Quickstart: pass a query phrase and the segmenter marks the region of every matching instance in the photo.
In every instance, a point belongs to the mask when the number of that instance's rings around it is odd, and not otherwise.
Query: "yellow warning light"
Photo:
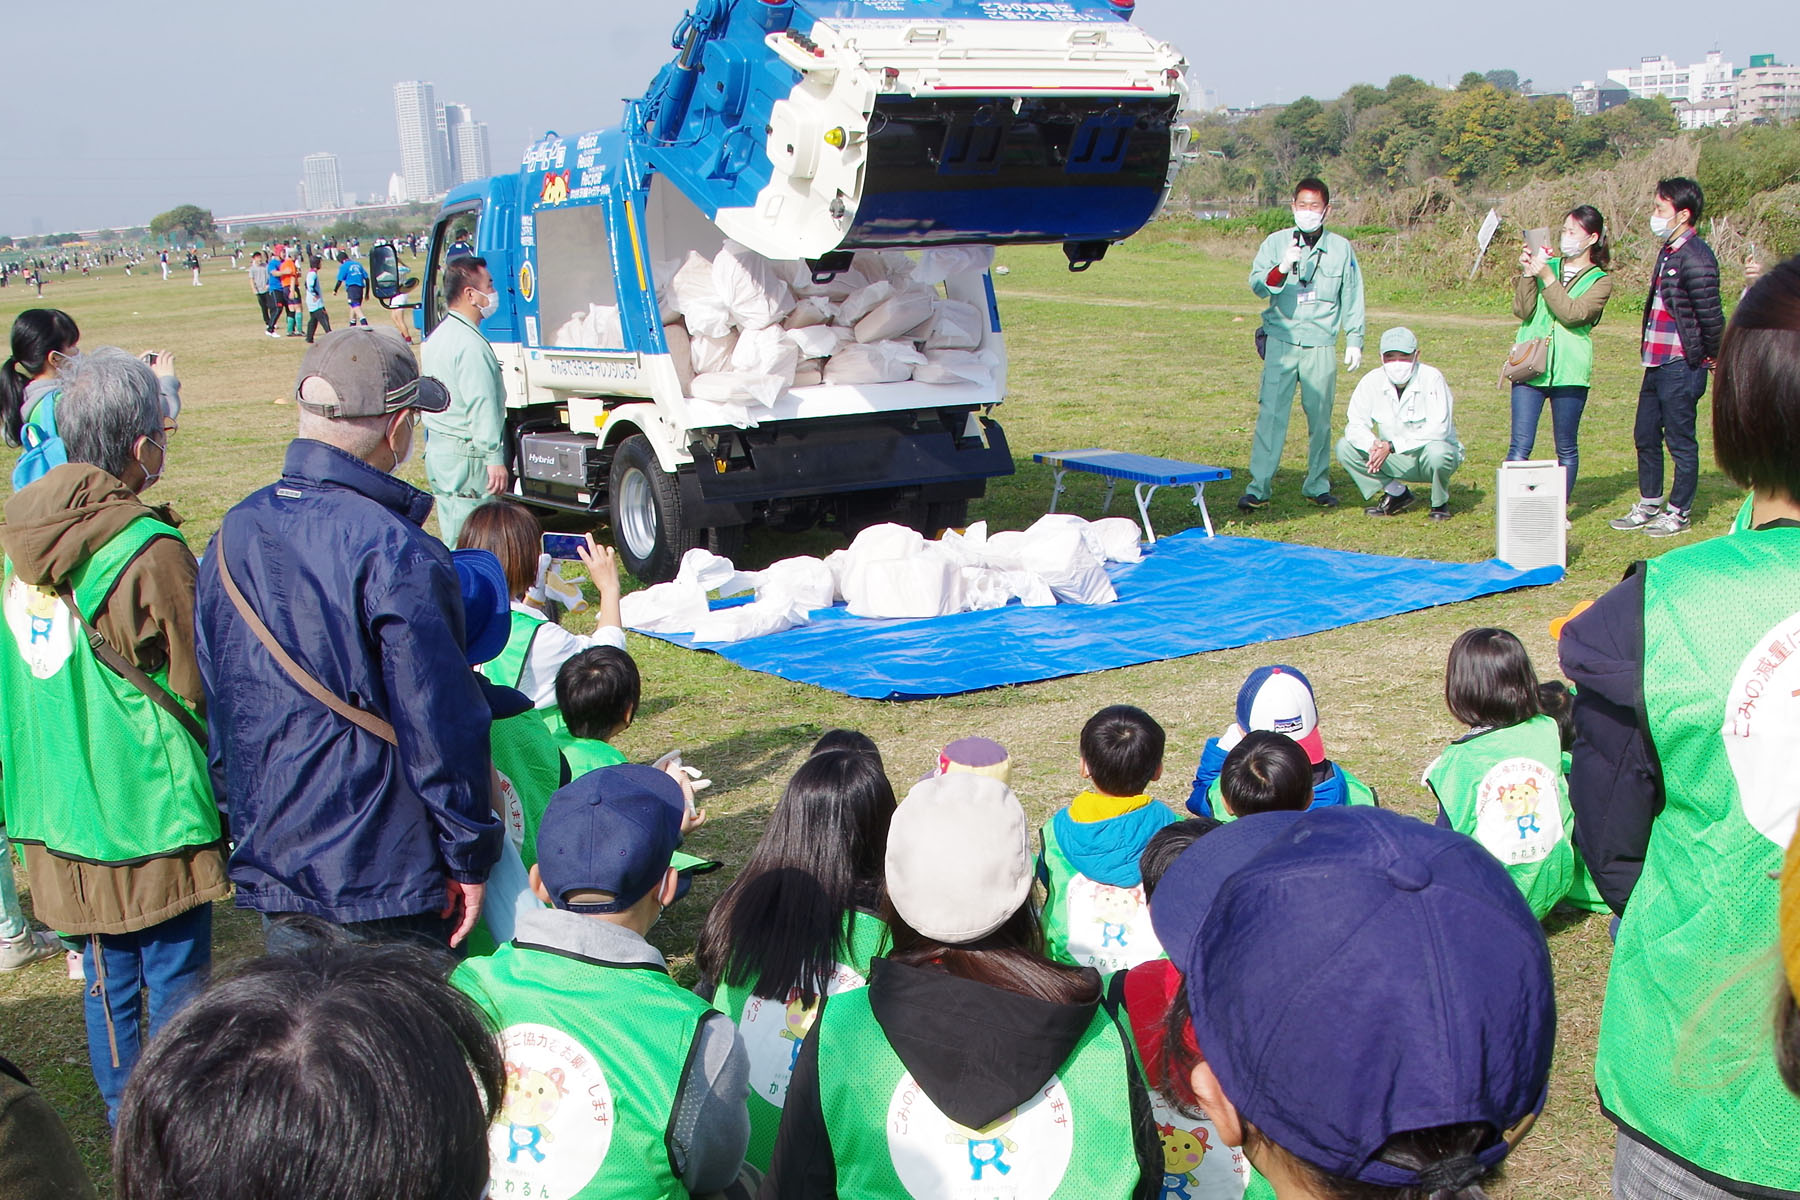
[[[824,134],[824,141],[835,148],[842,149],[847,143],[848,138],[845,129],[841,127],[835,127]]]

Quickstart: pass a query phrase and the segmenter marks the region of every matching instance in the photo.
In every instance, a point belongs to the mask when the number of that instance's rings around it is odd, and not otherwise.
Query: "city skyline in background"
[[[128,108],[77,91],[40,116],[14,119],[0,130],[0,161],[24,165],[0,180],[0,233],[26,235],[138,224],[180,203],[200,204],[219,215],[306,209],[333,191],[320,163],[309,180],[306,162],[322,151],[335,162],[339,195],[388,198],[397,174],[411,197],[422,182],[433,197],[457,180],[507,170],[547,128],[571,133],[618,123],[625,97],[639,95],[670,56],[669,35],[686,4],[680,1],[557,12],[555,36],[546,43],[545,21],[492,22],[468,0],[443,0],[442,18],[408,27],[405,37],[347,38],[328,58],[332,77],[318,82],[331,99],[268,120],[265,105],[217,104],[225,95],[267,95],[256,71],[257,54],[205,56],[195,68],[163,76]],[[1452,87],[1465,70],[1511,69],[1543,91],[1569,91],[1662,54],[1679,64],[1700,63],[1715,46],[1740,67],[1761,53],[1791,63],[1800,43],[1800,14],[1775,0],[1739,0],[1726,38],[1675,0],[1595,0],[1591,27],[1605,32],[1589,37],[1520,37],[1512,50],[1488,43],[1471,58],[1468,22],[1418,22],[1411,0],[1368,0],[1367,11],[1321,38],[1322,18],[1307,18],[1281,44],[1279,71],[1245,49],[1279,33],[1255,12],[1233,9],[1208,13],[1177,0],[1138,0],[1135,22],[1180,45],[1189,60],[1195,104],[1243,107],[1291,102],[1305,93],[1327,101],[1358,81],[1380,85],[1397,73]],[[121,0],[98,0],[102,14],[117,17],[115,36],[83,48],[89,70],[129,77],[129,47],[161,37],[148,13]],[[430,104],[414,106],[415,123],[430,113],[432,151],[406,168],[396,80],[434,81]],[[289,34],[274,14],[216,5],[251,47]],[[1515,28],[1561,29],[1567,10],[1529,1],[1505,18]],[[606,47],[605,64],[596,71],[549,66],[562,44]],[[8,17],[9,30],[30,41],[35,26],[49,43],[62,36],[39,9]],[[196,10],[213,9],[217,0],[196,0]]]

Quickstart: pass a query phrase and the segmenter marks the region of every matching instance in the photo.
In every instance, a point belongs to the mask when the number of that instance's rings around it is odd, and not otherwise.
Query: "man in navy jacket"
[[[305,937],[292,918],[302,914],[348,928],[354,936],[460,944],[479,914],[487,874],[500,853],[501,827],[490,805],[489,713],[467,661],[460,586],[447,549],[421,529],[432,498],[391,475],[410,454],[419,412],[443,410],[449,394],[436,380],[421,378],[407,346],[391,335],[357,327],[327,336],[307,352],[296,384],[300,436],[288,447],[282,479],[245,499],[227,514],[199,570],[196,638],[211,719],[213,773],[235,843],[229,866],[239,905],[262,912],[271,950]],[[311,693],[297,671],[339,702],[394,727],[392,743]],[[249,610],[296,669],[282,665],[229,593],[221,561]]]

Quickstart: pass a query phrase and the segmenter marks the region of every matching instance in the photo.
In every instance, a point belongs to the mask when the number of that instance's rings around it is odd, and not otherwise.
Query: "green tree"
[[[195,205],[185,204],[158,215],[151,220],[150,229],[152,235],[160,237],[174,237],[184,241],[214,241],[217,236],[212,213]]]
[[[1465,73],[1457,85],[1456,90],[1460,92],[1467,92],[1477,90],[1489,84],[1482,74],[1471,70]]]
[[[1520,77],[1517,71],[1512,69],[1498,69],[1485,72],[1482,77],[1484,81],[1502,92],[1521,92],[1521,84]]]

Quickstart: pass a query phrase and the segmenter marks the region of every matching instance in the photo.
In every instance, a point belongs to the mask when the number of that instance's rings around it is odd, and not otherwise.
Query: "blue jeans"
[[[1667,506],[1685,514],[1690,511],[1696,493],[1700,463],[1696,429],[1698,403],[1706,391],[1710,372],[1679,359],[1661,366],[1644,370],[1634,428],[1634,440],[1637,451],[1640,496],[1647,498],[1663,497],[1663,447],[1666,443],[1673,466],[1673,484],[1667,498]]]
[[[211,963],[212,905],[203,904],[177,917],[134,933],[88,935],[83,953],[84,978],[87,984],[84,1007],[91,1069],[106,1107],[109,1124],[115,1124],[125,1087],[142,1050],[142,1023],[151,1037],[206,985]]]
[[[1544,404],[1548,400],[1552,410],[1553,436],[1557,461],[1566,469],[1566,498],[1572,496],[1579,464],[1578,435],[1580,422],[1590,390],[1584,386],[1566,386],[1543,389],[1515,382],[1511,395],[1511,428],[1507,461],[1523,461],[1530,458]]]

